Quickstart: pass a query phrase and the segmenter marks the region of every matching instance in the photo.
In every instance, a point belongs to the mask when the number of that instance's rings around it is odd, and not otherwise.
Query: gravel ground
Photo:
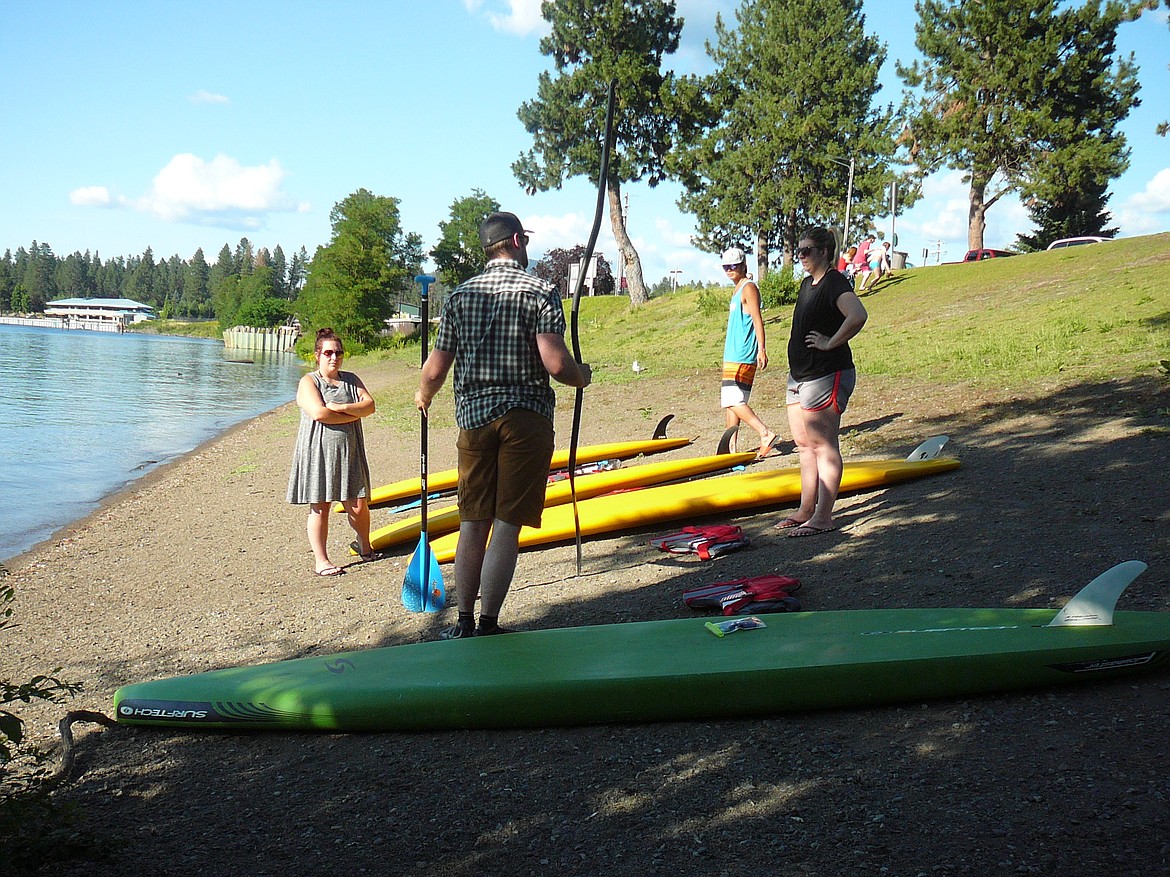
[[[998,696],[750,720],[454,733],[378,734],[205,733],[76,725],[75,771],[54,797],[77,806],[100,845],[87,860],[52,866],[52,874],[169,875],[203,874],[606,875],[1164,875],[1170,872],[1170,779],[1165,768],[1165,735],[1170,726],[1170,677],[1163,671],[1116,682]],[[845,423],[844,451],[852,458],[903,456],[930,434],[948,434],[959,471],[841,499],[838,533],[788,541],[770,527],[791,505],[738,518],[754,547],[707,562],[654,552],[640,533],[587,542],[579,579],[572,544],[523,554],[502,621],[510,627],[536,628],[689,616],[680,591],[705,582],[775,571],[800,578],[806,610],[947,606],[1054,606],[1116,561],[1141,558],[1151,566],[1122,597],[1121,608],[1166,611],[1170,597],[1170,501],[1165,470],[1170,448],[1170,385],[1163,379],[1040,386],[1029,397],[881,381],[863,377]],[[430,639],[455,615],[410,616],[397,597],[410,552],[351,568],[337,580],[313,577],[301,510],[282,503],[297,414],[291,405],[246,424],[146,477],[82,522],[7,564],[19,626],[3,634],[4,678],[19,679],[54,668],[84,691],[67,705],[21,708],[33,740],[49,745],[66,708],[111,712],[112,691],[127,682],[212,668]],[[583,442],[648,436],[661,415],[675,413],[670,434],[698,437],[686,454],[710,454],[722,430],[713,373],[666,383],[644,373],[635,384],[587,391]],[[407,398],[417,373],[391,366],[363,374],[383,409],[367,425],[377,483],[417,473],[417,424],[396,401]],[[432,471],[455,463],[447,392],[430,431]],[[752,401],[783,437],[782,381],[764,376]],[[330,540],[339,561],[351,536],[339,517]],[[565,393],[557,416],[566,444],[573,397]],[[795,456],[780,453],[763,466],[795,466]]]

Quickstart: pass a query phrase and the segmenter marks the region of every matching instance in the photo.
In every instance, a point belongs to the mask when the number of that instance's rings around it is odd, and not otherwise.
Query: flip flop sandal
[[[369,553],[361,554],[359,545],[357,541],[352,541],[349,547],[350,554],[359,558],[364,562],[379,560],[386,556],[382,551],[372,550]]]
[[[824,528],[820,528],[804,523],[792,529],[792,532],[788,533],[788,538],[803,538],[828,533],[838,529],[834,526]]]
[[[775,529],[783,530],[802,527],[805,526],[805,522],[797,521],[790,517],[786,517],[774,526]]]

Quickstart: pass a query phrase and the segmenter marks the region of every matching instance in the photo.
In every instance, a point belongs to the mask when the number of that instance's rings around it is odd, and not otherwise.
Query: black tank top
[[[789,369],[793,378],[798,381],[811,380],[854,367],[851,350],[848,343],[830,351],[822,351],[807,346],[805,339],[809,332],[817,331],[829,337],[837,332],[845,318],[837,306],[837,301],[842,294],[851,291],[849,281],[837,269],[829,269],[818,284],[813,284],[811,276],[806,276],[802,282],[793,314],[792,329],[788,346]]]

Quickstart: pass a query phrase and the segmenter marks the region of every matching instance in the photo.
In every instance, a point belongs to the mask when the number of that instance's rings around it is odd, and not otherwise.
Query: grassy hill
[[[1170,359],[1170,232],[1098,244],[973,263],[916,268],[900,272],[880,282],[862,298],[871,316],[865,329],[852,344],[860,371],[867,375],[1007,390],[1044,383],[1069,383],[1157,374],[1161,360]],[[710,375],[720,364],[726,317],[699,313],[699,290],[684,288],[634,309],[623,296],[583,298],[579,318],[581,346],[599,384],[622,384],[636,379],[630,365],[636,359],[655,377]],[[791,307],[765,311],[769,351],[776,368],[785,369]],[[418,349],[413,347],[380,351],[349,364],[357,370],[384,360],[417,366]]]
[[[1003,388],[1065,373],[1078,380],[1150,374],[1170,353],[1170,233],[1098,244],[973,263],[909,269],[884,280],[862,298],[871,316],[868,325],[852,344],[860,369],[868,373],[944,382],[985,382]],[[698,312],[698,290],[683,289],[633,310],[622,297],[591,298],[582,301],[579,323],[584,356],[599,372],[598,381],[621,382],[635,379],[630,366],[636,358],[656,375],[712,370],[720,362],[725,322],[722,315],[704,317]],[[783,366],[791,315],[790,308],[765,313],[770,355]]]

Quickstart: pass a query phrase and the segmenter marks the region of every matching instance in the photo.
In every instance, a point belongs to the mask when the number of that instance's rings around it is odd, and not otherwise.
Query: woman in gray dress
[[[373,559],[374,555],[369,542],[370,518],[368,504],[371,482],[360,419],[375,413],[375,403],[361,380],[353,373],[339,370],[344,353],[342,341],[329,327],[317,331],[315,346],[317,369],[303,376],[298,385],[297,403],[302,412],[294,451],[287,496],[288,503],[310,505],[306,531],[314,557],[316,574],[320,576],[338,576],[345,571],[331,562],[328,555],[329,518],[333,503],[340,502],[357,537],[355,545],[363,559]]]

